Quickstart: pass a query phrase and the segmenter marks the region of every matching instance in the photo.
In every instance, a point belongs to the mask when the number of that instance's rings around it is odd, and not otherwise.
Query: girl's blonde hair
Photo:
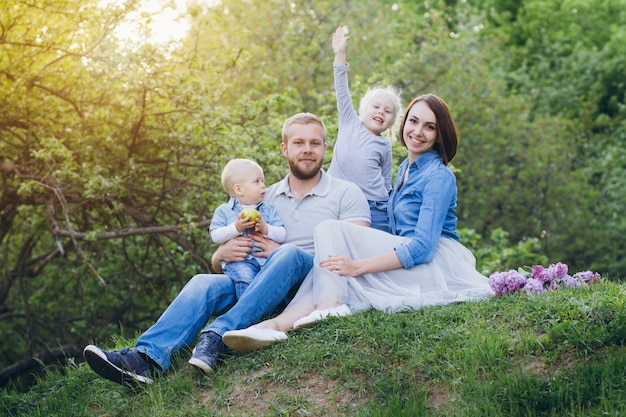
[[[377,85],[370,88],[362,98],[359,105],[359,117],[361,117],[365,109],[377,94],[383,94],[392,98],[394,110],[394,121],[390,128],[386,132],[385,137],[393,144],[397,138],[399,126],[403,116],[402,111],[403,106],[401,96],[401,90],[392,85]]]

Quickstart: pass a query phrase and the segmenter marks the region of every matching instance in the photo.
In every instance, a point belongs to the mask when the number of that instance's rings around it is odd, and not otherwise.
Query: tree
[[[2,183],[0,198],[0,250],[3,261],[0,295],[0,337],[14,342],[2,346],[3,363],[27,352],[32,354],[61,342],[71,351],[120,321],[133,329],[164,304],[193,271],[208,270],[206,239],[198,238],[208,223],[206,200],[218,185],[214,176],[204,170],[218,146],[201,135],[189,135],[189,131],[210,128],[207,124],[196,122],[204,116],[200,109],[190,107],[195,91],[178,89],[191,70],[180,55],[146,44],[129,51],[113,36],[113,30],[138,3],[133,1],[120,8],[101,8],[97,2],[76,1],[31,3],[13,0],[3,3],[1,16],[0,67],[2,115],[0,119],[0,176]]]

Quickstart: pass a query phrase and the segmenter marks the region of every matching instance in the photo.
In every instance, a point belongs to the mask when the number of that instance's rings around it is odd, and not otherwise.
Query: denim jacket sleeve
[[[457,194],[456,181],[454,175],[447,167],[437,164],[421,171],[418,169],[417,180],[408,182],[394,201],[403,213],[398,213],[396,220],[404,220],[406,230],[404,236],[412,237],[410,241],[398,245],[395,250],[404,268],[408,268],[431,261],[435,253],[440,238],[444,235],[455,238],[456,218],[455,211]],[[414,229],[409,231],[412,223]],[[445,233],[447,229],[452,229]]]

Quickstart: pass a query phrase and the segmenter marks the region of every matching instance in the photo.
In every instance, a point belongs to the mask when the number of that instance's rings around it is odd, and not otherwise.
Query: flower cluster
[[[540,265],[533,266],[530,272],[521,269],[517,271],[511,270],[504,272],[495,272],[489,276],[489,283],[491,287],[497,295],[503,295],[511,292],[536,293],[556,290],[561,287],[586,287],[600,279],[600,274],[595,272],[589,271],[578,272],[573,275],[568,275],[568,265],[561,263],[552,264],[547,268]]]

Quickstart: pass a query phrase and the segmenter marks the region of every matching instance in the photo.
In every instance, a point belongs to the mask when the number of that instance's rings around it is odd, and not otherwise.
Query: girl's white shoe
[[[324,319],[330,316],[337,317],[345,316],[351,314],[349,307],[345,304],[340,305],[340,306],[329,309],[320,310],[316,310],[312,312],[308,315],[294,322],[293,329],[301,328],[306,328],[310,327],[315,323]]]

